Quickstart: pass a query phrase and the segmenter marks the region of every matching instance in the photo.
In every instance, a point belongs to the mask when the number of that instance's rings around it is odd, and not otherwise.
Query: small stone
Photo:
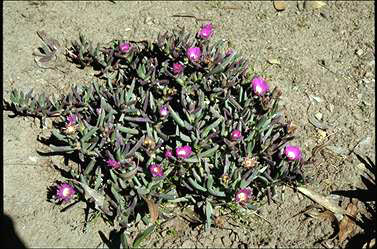
[[[148,16],[147,16],[144,21],[144,24],[151,25],[153,24],[153,20],[152,17]]]
[[[320,14],[323,18],[328,19],[329,18],[329,14],[327,10],[322,10],[320,13]]]
[[[279,0],[274,0],[273,5],[274,3],[274,8],[278,11],[282,11],[286,9],[287,7],[287,5],[285,1]]]
[[[317,130],[317,131],[319,139],[320,142],[325,141],[323,140],[327,137],[327,133],[324,131],[320,129]]]
[[[334,105],[330,103],[328,106],[328,110],[332,113],[334,110]]]
[[[363,55],[364,51],[361,49],[357,49],[355,53],[357,53],[355,54],[359,56],[359,57]]]
[[[38,160],[38,158],[34,156],[29,156],[29,160],[33,162],[34,163],[36,163]]]
[[[362,163],[360,163],[356,165],[356,169],[357,168],[361,171],[365,171],[366,170],[366,166]]]

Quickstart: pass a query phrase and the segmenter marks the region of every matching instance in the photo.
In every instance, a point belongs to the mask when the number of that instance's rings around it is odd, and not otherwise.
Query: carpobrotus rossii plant
[[[290,122],[285,122],[277,107],[281,91],[271,87],[262,76],[254,75],[246,59],[224,41],[212,42],[214,32],[212,24],[206,24],[195,34],[191,34],[182,29],[159,35],[156,42],[113,40],[108,47],[94,46],[83,35],[68,49],[67,58],[83,67],[90,66],[100,71],[98,80],[87,86],[75,86],[69,94],[56,100],[42,95],[25,94],[15,89],[10,93],[10,101],[5,101],[5,108],[21,115],[30,115],[42,118],[55,117],[50,141],[55,141],[50,146],[52,151],[80,158],[77,166],[70,169],[70,176],[60,187],[56,196],[66,202],[75,195],[86,201],[118,228],[125,228],[136,216],[149,217],[140,207],[156,207],[164,202],[191,203],[202,212],[203,222],[208,230],[212,226],[215,206],[227,206],[236,204],[241,208],[251,208],[276,185],[284,183],[295,183],[303,181],[301,148],[290,144],[294,133]],[[154,213],[152,221],[157,219]]]

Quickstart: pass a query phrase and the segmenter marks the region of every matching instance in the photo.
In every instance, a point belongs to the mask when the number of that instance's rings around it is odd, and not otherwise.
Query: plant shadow
[[[376,174],[377,170],[376,166],[368,156],[366,159],[355,153],[356,156],[360,162],[364,165],[366,169],[365,174],[368,176],[361,175],[361,179],[366,189],[357,188],[356,190],[345,190],[333,191],[332,194],[338,195],[358,200],[364,203],[367,213],[369,213],[369,218],[366,214],[361,214],[361,221],[356,223],[363,229],[363,232],[357,234],[352,237],[348,242],[345,248],[377,248],[376,244],[371,247],[365,247],[368,243],[377,238],[377,222],[376,195],[377,191],[376,178]]]

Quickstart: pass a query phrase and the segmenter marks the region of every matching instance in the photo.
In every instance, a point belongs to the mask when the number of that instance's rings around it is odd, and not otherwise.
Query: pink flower
[[[236,203],[245,204],[250,200],[252,193],[252,189],[250,188],[242,188],[235,194]]]
[[[263,96],[268,90],[269,92],[269,86],[266,82],[262,77],[254,77],[252,81],[252,85],[254,93],[259,96]]]
[[[301,160],[302,156],[302,153],[300,147],[296,146],[287,145],[285,148],[284,152],[288,159],[289,160]]]
[[[182,73],[184,68],[184,66],[180,63],[174,63],[173,66],[173,73],[177,75],[178,74]]]
[[[239,140],[242,136],[240,131],[238,130],[233,130],[231,134],[232,141],[233,140]]]
[[[76,123],[77,119],[77,116],[73,114],[70,114],[67,118],[68,123],[67,126],[71,126]]]
[[[172,158],[173,157],[173,153],[172,150],[168,149],[167,149],[164,154],[165,158]]]
[[[65,183],[64,183],[60,185],[59,185],[57,189],[56,196],[60,201],[67,202],[71,199],[76,192],[74,188],[69,184]]]
[[[160,109],[160,115],[161,117],[165,117],[169,115],[169,111],[167,106],[162,106]]]
[[[129,52],[130,48],[131,48],[131,44],[127,42],[125,43],[123,43],[119,45],[119,48],[122,53],[126,53]]]
[[[106,161],[107,165],[110,167],[114,169],[116,169],[120,168],[121,165],[120,162],[119,162],[115,160],[110,159]]]
[[[210,38],[213,34],[213,27],[211,23],[209,23],[207,24],[202,26],[199,32],[198,33],[199,37],[206,40]]]
[[[177,147],[176,150],[176,155],[178,158],[182,158],[185,159],[191,156],[192,152],[192,150],[190,146],[186,145],[185,146]]]
[[[160,177],[164,175],[162,167],[160,164],[153,164],[149,166],[150,174],[151,172],[152,176],[157,177],[155,176]]]
[[[200,59],[201,55],[201,51],[199,47],[191,47],[193,48],[189,48],[186,52],[186,56],[191,60],[189,61],[198,61]]]

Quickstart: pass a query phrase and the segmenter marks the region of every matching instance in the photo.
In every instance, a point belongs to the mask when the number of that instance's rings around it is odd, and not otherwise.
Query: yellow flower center
[[[294,159],[296,155],[295,154],[295,153],[291,151],[287,153],[287,157],[292,158],[290,159]]]
[[[255,88],[257,93],[261,93],[263,90],[260,86],[256,86],[256,88]]]
[[[179,152],[178,150],[178,155],[185,155],[186,153],[186,151],[184,150],[180,150]]]
[[[70,189],[68,188],[64,188],[63,193],[62,192],[63,196],[68,196],[70,193]]]
[[[240,201],[242,202],[247,200],[247,195],[246,194],[242,192],[241,194],[240,192],[238,196]]]

